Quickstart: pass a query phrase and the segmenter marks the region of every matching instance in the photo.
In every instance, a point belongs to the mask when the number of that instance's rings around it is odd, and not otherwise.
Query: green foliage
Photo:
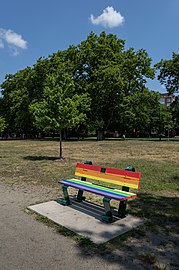
[[[3,132],[6,127],[6,123],[4,118],[2,117],[0,117],[0,133]]]
[[[175,97],[175,101],[171,104],[170,110],[171,108],[172,118],[174,122],[174,127],[178,129],[179,129],[179,97]]]
[[[91,113],[89,116],[90,121],[93,121],[93,125],[98,129],[102,129],[104,130],[119,127],[124,120],[123,106],[125,97],[143,89],[146,82],[146,78],[154,78],[154,71],[150,66],[151,60],[145,50],[140,50],[136,52],[132,48],[124,52],[124,40],[117,39],[115,35],[108,35],[104,32],[102,32],[99,37],[93,33],[88,36],[86,41],[83,41],[78,47],[78,57],[80,65],[80,68],[75,71],[75,81],[80,85],[85,85],[85,91],[89,93],[92,100],[91,107]],[[130,111],[130,116],[133,116]],[[123,117],[121,117],[122,113]]]
[[[87,93],[79,95],[74,92],[74,83],[71,79],[71,75],[66,73],[62,69],[57,75],[53,74],[48,76],[46,81],[46,85],[44,91],[44,98],[40,102],[36,102],[31,105],[30,109],[34,116],[36,127],[45,131],[50,131],[50,130],[58,132],[60,135],[60,159],[62,159],[62,142],[61,133],[62,129],[70,129],[76,127],[82,123],[86,120],[86,113],[90,108],[90,99]]]
[[[172,118],[172,114],[169,110],[165,110],[163,113],[164,123],[164,128],[168,130],[172,128],[174,124]]]
[[[3,90],[2,92],[4,96],[3,99],[3,106],[6,111],[6,115],[5,116],[8,123],[9,123],[10,131],[13,131],[18,132],[16,131],[31,132],[32,130],[32,124],[31,115],[29,111],[29,105],[32,100],[31,95],[31,89],[30,84],[32,77],[32,70],[31,68],[27,68],[21,71],[20,71],[13,75],[10,75],[10,74],[6,76],[6,80],[2,85]]]
[[[80,95],[74,94],[74,84],[69,75],[67,74],[61,74],[61,78],[58,76],[52,75],[48,77],[45,88],[44,93],[44,97],[42,101],[38,102],[32,104],[30,108],[34,115],[37,127],[44,129],[46,131],[52,130],[59,131],[66,128],[72,128],[76,126],[84,121],[86,116],[85,111],[88,111],[90,108],[90,100],[87,94]]]
[[[141,90],[145,87],[146,79],[146,78],[150,78],[153,79],[154,77],[154,70],[150,67],[152,59],[148,56],[147,52],[143,49],[139,50],[140,51],[135,52],[133,48],[130,48],[130,49],[124,52],[123,51],[122,64],[122,73],[124,78],[125,86],[125,90],[126,94],[130,94],[136,91],[140,91]]]
[[[179,54],[173,53],[172,58],[171,60],[162,60],[154,66],[159,70],[159,73],[158,78],[161,84],[164,84],[169,93],[179,92]]]
[[[44,130],[47,131],[52,130],[60,132],[63,129],[72,129],[82,133],[93,132],[97,130],[120,130],[121,132],[137,130],[142,132],[146,129],[150,130],[154,125],[152,120],[156,115],[158,111],[158,102],[156,96],[145,88],[147,78],[154,79],[154,71],[151,67],[151,59],[144,49],[136,51],[132,48],[124,50],[125,41],[117,38],[115,35],[102,32],[99,36],[92,33],[82,42],[76,46],[71,46],[66,50],[54,53],[46,58],[39,58],[32,68],[28,67],[14,74],[8,74],[5,80],[1,86],[3,90],[2,108],[5,112],[5,118],[9,126],[9,132],[14,132],[33,133]]]
[[[158,120],[157,117],[153,120],[157,120],[156,123],[157,124],[158,122],[158,130],[161,138],[166,136],[166,133],[168,133],[168,138],[170,133],[171,134],[173,134],[174,130],[177,126],[176,125],[176,119],[174,114],[174,110],[173,110],[171,105],[169,106],[161,105],[160,103],[159,110]]]
[[[127,117],[125,120],[125,129],[132,129],[138,131],[142,131],[142,132],[151,130],[154,127],[153,118],[157,116],[158,111],[157,110],[159,103],[159,97],[157,93],[149,91],[148,89],[143,89],[140,91],[138,91],[134,93],[127,98],[128,101],[125,112],[127,111]]]

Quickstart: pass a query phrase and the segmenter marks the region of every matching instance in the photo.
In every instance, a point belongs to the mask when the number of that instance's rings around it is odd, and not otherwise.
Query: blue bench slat
[[[101,192],[103,191],[109,193],[109,194],[113,194],[118,196],[118,195],[124,198],[129,197],[128,195],[124,194],[122,194],[123,192],[119,190],[115,190],[115,193],[114,190],[111,188],[106,187],[102,186],[99,186],[94,184],[90,184],[90,187],[89,184],[88,186],[89,182],[86,184],[87,183],[83,181],[75,179],[65,179],[67,180],[62,180],[58,183],[65,183],[69,185],[73,184],[73,186],[80,189],[80,188],[82,189],[86,187],[88,187],[90,189],[97,190]],[[77,183],[76,184],[76,180],[79,182]]]
[[[113,199],[120,201],[122,200],[126,200],[130,198],[132,196],[128,196],[123,194],[117,194],[112,191],[112,189],[106,188],[106,190],[101,190],[99,186],[93,184],[89,187],[90,186],[85,185],[85,182],[79,183],[75,183],[69,179],[65,179],[67,180],[62,180],[58,182],[61,184],[62,184],[79,189],[90,192],[96,194]],[[120,190],[119,191],[120,193]]]

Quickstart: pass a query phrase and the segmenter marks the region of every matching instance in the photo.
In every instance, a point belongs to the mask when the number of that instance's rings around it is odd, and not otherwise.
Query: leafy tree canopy
[[[147,96],[144,90],[147,78],[154,78],[154,69],[151,68],[151,59],[144,49],[136,51],[132,48],[125,50],[125,41],[116,37],[115,35],[102,32],[99,36],[91,32],[87,39],[76,46],[72,45],[68,49],[54,53],[46,58],[39,58],[32,68],[28,67],[20,71],[13,75],[9,74],[2,85],[3,91],[3,110],[6,111],[6,119],[9,124],[9,128],[16,131],[31,132],[36,128],[46,130],[52,129],[60,131],[65,128],[77,128],[83,126],[83,130],[103,130],[115,128],[119,129],[131,126],[127,123],[137,122],[136,118],[144,119],[142,115],[144,106],[136,113],[130,106],[132,101],[131,97],[140,98],[141,102],[147,102],[147,98],[142,100],[142,95]],[[137,93],[141,93],[141,97],[137,97]],[[151,123],[146,118],[146,124]]]
[[[0,116],[0,133],[4,131],[6,127],[6,123],[4,118]]]
[[[50,75],[47,77],[46,84],[44,91],[44,98],[39,102],[33,103],[30,107],[35,119],[35,123],[37,127],[46,131],[53,130],[60,134],[60,158],[62,158],[62,146],[61,133],[62,129],[69,129],[77,126],[82,123],[86,120],[86,112],[90,110],[90,99],[87,93],[79,95],[74,92],[74,83],[70,75],[63,72],[63,71],[57,75]]]
[[[158,80],[159,80],[161,84],[165,85],[165,86],[167,90],[170,94],[175,92],[179,92],[179,54],[173,53],[172,58],[171,60],[162,60],[154,66],[159,70]]]

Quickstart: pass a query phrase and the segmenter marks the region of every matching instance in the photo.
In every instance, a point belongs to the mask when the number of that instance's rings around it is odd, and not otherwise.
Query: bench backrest
[[[76,168],[75,175],[78,176],[83,177],[113,184],[117,185],[124,186],[131,188],[139,189],[140,185],[140,180],[141,174],[140,172],[136,172],[125,170],[121,170],[114,168],[105,168],[98,166],[89,165],[89,164],[78,163],[76,164]]]

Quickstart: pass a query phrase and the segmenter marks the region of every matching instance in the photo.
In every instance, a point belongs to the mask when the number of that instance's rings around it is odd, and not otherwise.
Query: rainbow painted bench
[[[98,195],[103,196],[103,202],[105,211],[105,215],[101,216],[103,221],[112,222],[113,218],[112,210],[110,206],[110,200],[114,200],[119,201],[119,205],[118,214],[120,218],[124,218],[126,215],[126,204],[127,200],[135,198],[137,195],[129,191],[129,188],[135,189],[139,189],[140,185],[141,172],[135,172],[134,168],[130,166],[124,170],[120,170],[115,168],[106,168],[99,166],[95,166],[90,163],[89,164],[77,163],[76,166],[75,176],[81,177],[81,179],[73,178],[71,179],[61,180],[57,182],[62,185],[63,195],[64,193],[64,199],[60,199],[60,203],[64,205],[70,205],[70,199],[68,193],[68,187],[72,187],[79,190],[76,198],[79,202],[85,200],[85,197],[83,196],[83,192],[89,192]],[[85,180],[88,179],[88,181]]]

